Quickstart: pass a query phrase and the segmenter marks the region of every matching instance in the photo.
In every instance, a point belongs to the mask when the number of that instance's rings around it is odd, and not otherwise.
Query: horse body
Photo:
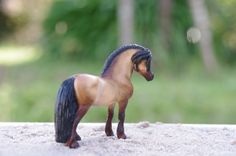
[[[104,76],[99,77],[97,76],[86,74],[81,74],[76,76],[74,89],[75,88],[77,99],[79,101],[80,105],[111,105],[117,102],[119,102],[130,97],[131,96],[133,91],[133,87],[131,82],[130,79],[133,71],[132,69],[131,56],[137,51],[132,49],[132,50],[122,54],[118,57],[115,59],[113,64]]]
[[[117,88],[113,81],[106,80],[100,77],[86,74],[80,74],[76,76],[74,86],[76,94],[77,100],[80,102],[77,102],[81,105],[89,105],[87,106],[94,105],[98,106],[101,105],[108,105],[112,104],[116,102],[116,92]]]
[[[99,106],[105,105],[108,106],[108,117],[106,123],[105,131],[108,137],[114,135],[112,129],[112,120],[114,111],[114,107],[115,103],[118,103],[119,109],[119,116],[118,114],[119,121],[117,129],[117,137],[125,139],[124,127],[125,111],[129,99],[133,93],[133,86],[131,82],[131,77],[134,70],[138,72],[142,75],[149,81],[153,79],[153,74],[150,69],[151,53],[148,49],[138,45],[128,45],[113,52],[107,59],[101,76],[97,76],[86,74],[79,74],[74,76],[73,86],[73,90],[69,91],[70,95],[63,92],[63,87],[67,91],[70,86],[62,86],[58,94],[58,98],[56,106],[57,109],[55,113],[55,125],[56,132],[60,131],[60,133],[56,133],[56,140],[59,142],[65,142],[69,147],[74,148],[78,147],[79,145],[76,140],[80,140],[80,136],[76,133],[76,128],[81,119],[92,105]],[[72,122],[70,129],[72,133],[66,135],[63,140],[58,139],[60,135],[64,135],[61,129],[65,129],[63,125],[68,122]],[[70,105],[71,98],[77,100],[77,107]],[[70,116],[70,110],[76,108],[77,108],[76,113],[72,113]],[[67,115],[64,120],[62,113],[64,110]],[[65,97],[60,99],[60,96]]]

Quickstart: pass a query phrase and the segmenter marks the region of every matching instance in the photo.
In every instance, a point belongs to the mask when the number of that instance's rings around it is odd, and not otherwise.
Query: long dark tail
[[[69,78],[63,82],[58,92],[56,101],[55,110],[55,134],[55,138],[56,142],[64,143],[70,138],[72,130],[73,123],[76,116],[76,113],[79,105],[78,105],[75,93],[74,87],[74,83],[75,77],[71,77]]]

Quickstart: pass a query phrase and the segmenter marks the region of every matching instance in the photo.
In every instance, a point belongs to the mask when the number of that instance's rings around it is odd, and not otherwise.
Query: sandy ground
[[[207,155],[214,156],[236,156],[236,125],[195,125],[173,124],[164,124],[158,123],[150,124],[146,122],[135,124],[125,124],[126,135],[129,137],[125,140],[121,139],[120,140],[115,137],[106,137],[104,131],[104,124],[89,124],[83,123],[78,127],[78,131],[83,140],[78,142],[80,143],[80,148],[76,149],[70,149],[61,144],[54,142],[54,128],[52,123],[0,123],[0,156],[46,156],[50,155],[55,156],[69,155],[88,156],[92,155],[105,156],[111,156],[116,155],[120,156],[131,155],[135,156],[139,155],[180,156],[191,156],[189,155],[203,156]],[[118,124],[114,124],[113,127],[114,132]]]

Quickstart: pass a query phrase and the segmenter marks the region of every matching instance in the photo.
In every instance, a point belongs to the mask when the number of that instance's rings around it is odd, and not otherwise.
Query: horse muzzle
[[[148,72],[145,76],[145,79],[148,81],[152,81],[154,77],[154,75],[151,71],[149,74]]]

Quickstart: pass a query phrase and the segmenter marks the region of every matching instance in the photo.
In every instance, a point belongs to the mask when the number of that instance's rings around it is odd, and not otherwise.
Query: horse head
[[[140,50],[135,53],[132,57],[131,59],[133,64],[133,68],[136,72],[140,73],[143,77],[145,77],[146,80],[149,81],[153,80],[154,76],[153,72],[151,71],[151,67],[152,55],[150,50],[148,49],[144,49],[146,50]]]

